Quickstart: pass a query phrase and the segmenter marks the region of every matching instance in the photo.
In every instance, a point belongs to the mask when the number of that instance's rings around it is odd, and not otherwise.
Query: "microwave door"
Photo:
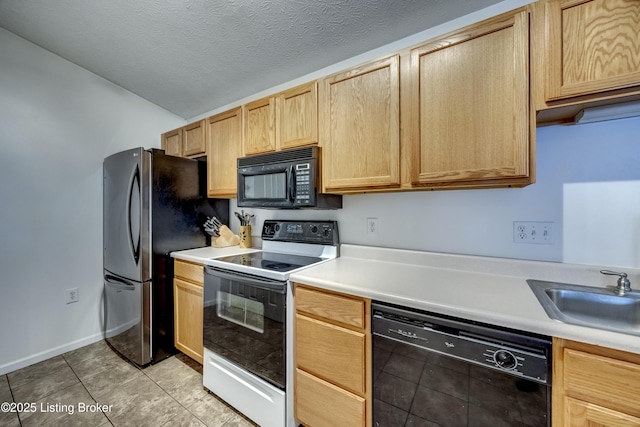
[[[248,168],[245,170],[239,170],[238,177],[238,207],[292,207],[293,203],[290,197],[291,191],[290,183],[291,181],[291,168],[287,166],[268,167],[265,166],[257,168]]]

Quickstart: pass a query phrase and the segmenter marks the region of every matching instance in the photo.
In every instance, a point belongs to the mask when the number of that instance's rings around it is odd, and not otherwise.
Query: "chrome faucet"
[[[627,274],[623,272],[616,272],[608,270],[601,270],[600,273],[607,275],[619,276],[616,287],[614,290],[615,293],[620,296],[624,296],[627,292],[631,292],[630,282],[627,277]]]

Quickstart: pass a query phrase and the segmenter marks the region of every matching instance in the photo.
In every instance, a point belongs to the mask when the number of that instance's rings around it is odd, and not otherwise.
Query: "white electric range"
[[[292,359],[293,337],[288,331],[293,323],[292,290],[289,281],[290,273],[339,257],[339,241],[337,221],[293,221],[265,220],[262,229],[263,250],[212,259],[205,261],[203,332],[204,344],[203,385],[262,427],[287,427],[296,425],[293,416],[293,397],[291,392],[293,381],[293,363]]]

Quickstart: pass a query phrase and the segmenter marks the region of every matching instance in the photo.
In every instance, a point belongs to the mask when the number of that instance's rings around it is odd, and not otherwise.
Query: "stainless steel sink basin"
[[[623,296],[615,295],[613,289],[599,288],[535,280],[527,280],[527,282],[547,314],[551,318],[565,323],[586,326],[634,335],[640,336],[640,292],[628,292]]]

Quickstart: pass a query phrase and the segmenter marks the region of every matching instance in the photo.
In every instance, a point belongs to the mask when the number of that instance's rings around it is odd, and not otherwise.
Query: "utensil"
[[[248,226],[251,224],[251,220],[256,216],[254,215],[249,213],[245,213],[244,210],[241,210],[241,213],[235,212],[234,213],[239,220],[241,226]]]

